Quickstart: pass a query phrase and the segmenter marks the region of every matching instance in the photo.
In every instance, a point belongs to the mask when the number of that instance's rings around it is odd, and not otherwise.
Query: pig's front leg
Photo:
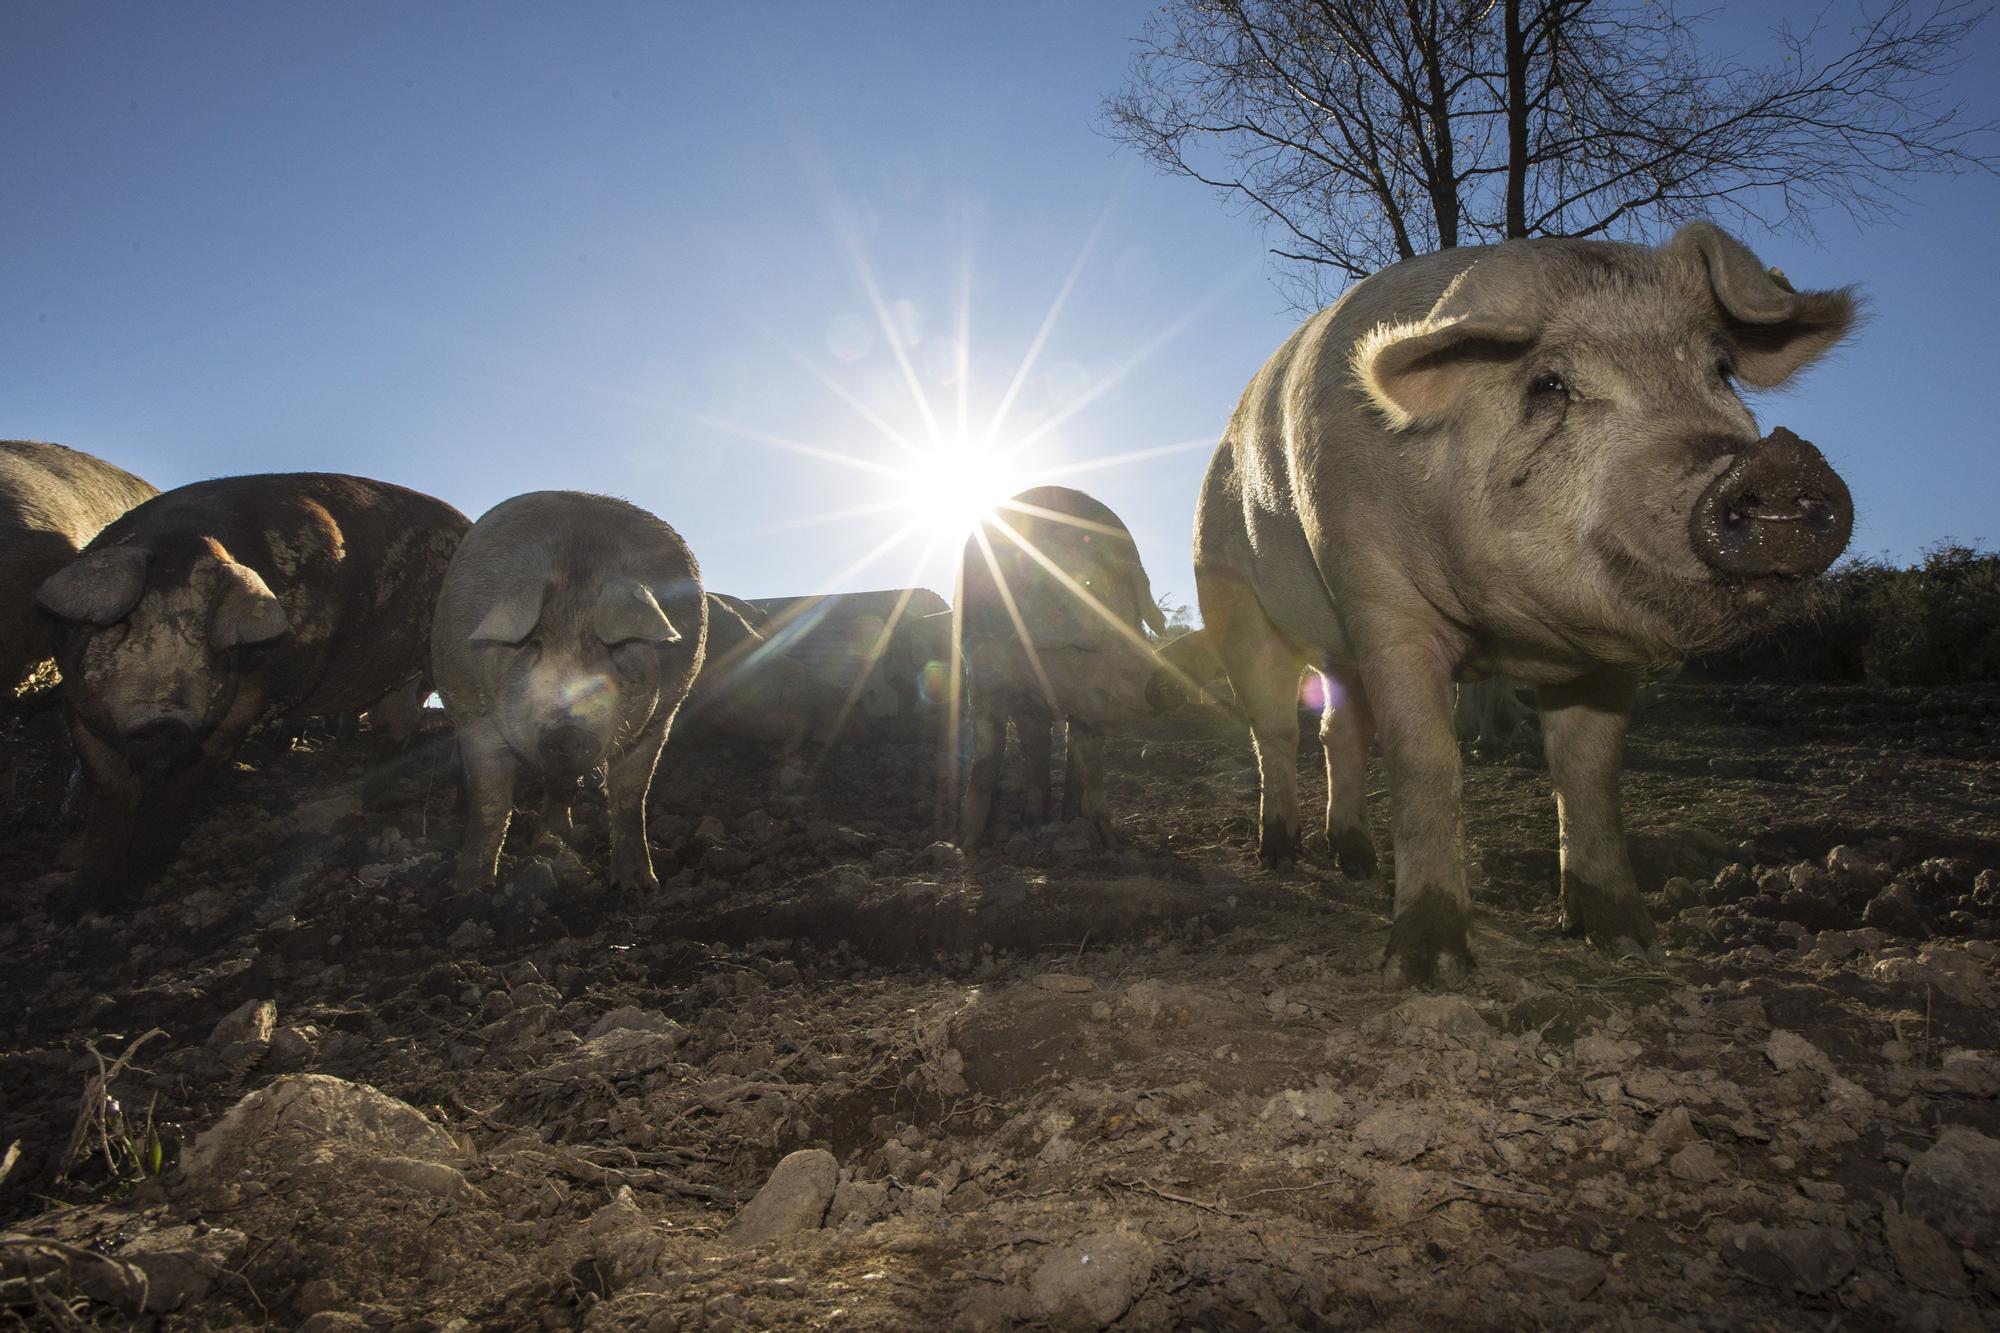
[[[1393,918],[1384,964],[1384,979],[1392,985],[1457,986],[1474,963],[1469,944],[1471,916],[1462,845],[1461,760],[1453,723],[1452,677],[1444,656],[1421,643],[1387,651],[1364,667],[1364,685],[1387,760],[1391,789],[1391,826],[1396,867]]]
[[[81,862],[67,898],[51,906],[66,915],[87,910],[107,910],[130,902],[138,885],[134,881],[130,863],[142,791],[140,780],[119,751],[96,736],[71,715],[70,731],[80,759],[85,782]]]
[[[1071,719],[1067,726],[1067,764],[1064,791],[1063,812],[1065,820],[1080,818],[1088,821],[1103,847],[1116,847],[1117,836],[1111,824],[1104,794],[1106,772],[1104,759],[1105,737],[1104,732]]]
[[[1051,780],[1052,736],[1056,717],[1041,699],[1024,694],[1016,697],[1011,713],[1022,755],[1023,773],[1023,820],[1030,828],[1048,822],[1050,815],[1049,793]]]
[[[543,802],[537,835],[537,841],[545,840],[557,844],[565,844],[573,833],[572,807],[582,779],[572,775],[550,775],[545,778]]]
[[[1645,954],[1654,942],[1654,928],[1637,888],[1622,828],[1618,785],[1623,743],[1638,685],[1631,672],[1607,667],[1565,685],[1541,687],[1538,692],[1545,752],[1556,796],[1560,826],[1561,868],[1561,924],[1566,934],[1586,936],[1599,947],[1618,954]]]
[[[990,688],[975,685],[970,694],[969,705],[972,744],[965,788],[961,799],[959,836],[961,847],[968,849],[983,845],[989,834],[992,808],[1004,751],[1007,717],[1005,696]]]
[[[482,720],[459,729],[459,741],[467,794],[467,820],[453,884],[462,893],[490,885],[496,876],[501,849],[511,819],[517,760],[496,726]]]
[[[657,892],[660,883],[653,868],[646,828],[647,797],[656,765],[666,740],[670,718],[662,718],[647,726],[626,749],[613,756],[607,775],[613,887],[623,890]]]

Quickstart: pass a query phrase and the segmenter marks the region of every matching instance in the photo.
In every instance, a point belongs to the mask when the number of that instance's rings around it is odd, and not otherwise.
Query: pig
[[[1505,751],[1538,725],[1538,720],[1533,710],[1523,703],[1514,683],[1505,677],[1495,676],[1481,680],[1459,683],[1455,697],[1454,720],[1456,738],[1478,755],[1495,755]]]
[[[583,776],[607,765],[613,886],[634,892],[658,889],[646,832],[646,803],[652,777],[675,716],[701,667],[710,615],[695,558],[673,527],[624,500],[572,491],[543,491],[516,496],[492,508],[469,531],[444,577],[431,640],[436,685],[456,729],[466,777],[469,812],[454,882],[461,893],[492,883],[513,807],[516,774],[524,765],[543,780],[542,836],[563,839],[571,833],[571,804]]]
[[[1379,735],[1390,776],[1396,887],[1383,971],[1391,984],[1456,984],[1473,964],[1461,837],[1461,764],[1452,729],[1452,681],[1502,673],[1535,688],[1561,829],[1561,923],[1612,952],[1647,951],[1655,937],[1624,847],[1617,790],[1622,742],[1640,669],[1725,645],[1801,603],[1804,586],[1844,550],[1853,522],[1848,488],[1815,448],[1783,428],[1762,436],[1737,390],[1780,386],[1839,342],[1857,321],[1850,290],[1800,291],[1711,222],[1689,223],[1658,247],[1564,239],[1519,240],[1408,259],[1364,280],[1294,333],[1250,383],[1213,457],[1200,494],[1194,542],[1200,609],[1252,728],[1262,787],[1260,857],[1275,868],[1293,863],[1299,838],[1293,684],[1302,665],[1329,678],[1322,727],[1330,790],[1326,835],[1343,872],[1372,877],[1377,863],[1366,810],[1364,766],[1371,738]]]
[[[78,877],[77,907],[123,904],[169,861],[199,788],[233,756],[250,728],[268,716],[353,712],[422,694],[430,616],[446,566],[468,521],[441,500],[387,483],[338,474],[300,473],[233,477],[190,484],[148,499],[105,527],[79,557],[49,577],[35,592],[41,606],[61,621],[56,654],[69,723],[87,781],[86,855]]]
[[[998,507],[966,543],[960,573],[959,622],[972,732],[971,760],[960,808],[960,843],[971,848],[989,840],[993,799],[1011,716],[1027,767],[1027,816],[1038,821],[1047,815],[1052,722],[1068,722],[1062,817],[1087,820],[1102,841],[1115,840],[1104,801],[1104,737],[1107,729],[1179,707],[1186,696],[1174,670],[1160,662],[1143,634],[1164,631],[1164,617],[1155,601],[1135,543],[1119,518],[1100,502],[1071,488],[1044,486],[1024,491]]]
[[[53,654],[57,624],[38,608],[34,592],[45,580],[76,558],[106,524],[159,492],[152,485],[105,461],[61,445],[28,441],[0,441],[0,702],[22,699],[34,682],[44,678]]]
[[[741,599],[708,592],[708,629],[702,664],[679,719],[682,731],[730,735],[794,750],[810,741],[830,738],[844,702],[839,692],[765,636],[769,618],[759,608]]]

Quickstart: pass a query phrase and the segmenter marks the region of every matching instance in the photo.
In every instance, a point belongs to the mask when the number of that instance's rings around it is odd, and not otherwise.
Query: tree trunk
[[[1529,112],[1527,88],[1527,53],[1521,13],[1521,0],[1503,0],[1504,52],[1506,83],[1506,115],[1508,150],[1504,228],[1507,238],[1527,237],[1526,199],[1529,147]]]

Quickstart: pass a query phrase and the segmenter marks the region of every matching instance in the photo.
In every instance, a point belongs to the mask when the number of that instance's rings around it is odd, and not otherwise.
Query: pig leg
[[[1379,872],[1367,807],[1367,758],[1375,727],[1357,680],[1350,676],[1346,681],[1328,677],[1327,704],[1321,720],[1321,735],[1328,776],[1327,841],[1342,872],[1350,878],[1369,879]]]
[[[386,739],[385,752],[371,756],[363,775],[361,802],[364,810],[380,810],[388,805],[396,783],[413,765],[408,753],[411,740],[420,728],[423,703],[430,691],[427,683],[419,676],[372,703],[366,711],[370,731]]]
[[[1300,838],[1297,765],[1299,656],[1270,622],[1250,589],[1233,581],[1198,577],[1201,605],[1213,634],[1213,645],[1250,725],[1259,769],[1261,794],[1259,859],[1272,870],[1285,871],[1296,863]]]
[[[545,778],[543,803],[537,836],[538,841],[545,839],[557,843],[567,842],[573,832],[572,805],[580,786],[581,779],[572,775],[550,775]]]
[[[500,854],[511,817],[517,760],[496,727],[489,723],[477,722],[460,729],[459,739],[468,799],[467,820],[454,880],[455,890],[468,893],[494,882]]]
[[[83,858],[76,875],[72,893],[57,906],[66,913],[109,909],[131,901],[135,887],[131,863],[142,790],[138,776],[116,749],[102,741],[72,717],[70,729],[86,781],[83,808]]]
[[[1595,945],[1614,953],[1644,953],[1653,943],[1655,930],[1637,889],[1622,828],[1618,784],[1623,740],[1637,692],[1636,679],[1627,671],[1605,667],[1572,683],[1541,687],[1538,693],[1546,754],[1559,813],[1561,860],[1561,924],[1566,934],[1587,936]]]
[[[1104,795],[1106,770],[1104,761],[1105,733],[1071,719],[1067,724],[1066,765],[1063,808],[1064,820],[1081,818],[1089,822],[1103,846],[1116,846],[1117,835],[1110,822]]]
[[[1391,985],[1457,986],[1473,964],[1469,943],[1470,903],[1466,886],[1462,842],[1462,762],[1453,722],[1453,681],[1445,657],[1423,642],[1404,641],[1364,663],[1363,684],[1386,754],[1391,787],[1391,827],[1396,866],[1393,918],[1384,964],[1384,979]]]
[[[614,755],[607,774],[613,887],[623,890],[653,892],[659,889],[646,832],[646,803],[652,777],[667,737],[670,716],[651,725],[622,752]]]
[[[1049,798],[1055,717],[1048,707],[1039,699],[1023,694],[1016,696],[1011,712],[1023,759],[1024,776],[1023,809],[1024,822],[1032,827],[1049,821],[1051,808]]]
[[[1004,752],[1007,718],[1007,699],[989,688],[973,688],[968,701],[972,736],[971,756],[960,811],[960,845],[967,850],[985,844],[990,834],[991,811]]]

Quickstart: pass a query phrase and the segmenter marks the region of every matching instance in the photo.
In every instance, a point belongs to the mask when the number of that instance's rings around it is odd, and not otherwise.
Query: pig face
[[[246,671],[253,670],[256,649],[292,630],[286,611],[262,577],[212,546],[197,554],[180,577],[153,567],[154,555],[143,547],[117,546],[85,554],[46,581],[36,593],[40,605],[67,623],[66,687],[79,716],[102,739],[121,750],[140,773],[159,773],[182,763],[233,706]]]
[[[1353,370],[1366,395],[1411,446],[1405,465],[1446,477],[1436,559],[1473,617],[1503,635],[1554,640],[1603,661],[1678,659],[1738,637],[1797,598],[1803,581],[1823,571],[1844,550],[1853,517],[1846,487],[1813,447],[1781,430],[1763,441],[1737,389],[1780,385],[1838,341],[1855,323],[1855,302],[1842,291],[1798,293],[1728,235],[1703,222],[1686,227],[1662,250],[1554,243],[1501,246],[1460,275],[1422,322],[1379,328],[1356,347]]]
[[[581,775],[605,763],[622,739],[629,739],[652,715],[660,699],[660,647],[681,639],[650,588],[635,578],[606,578],[591,598],[554,596],[544,585],[524,586],[498,601],[468,638],[479,659],[484,693],[509,746],[552,774]]]

